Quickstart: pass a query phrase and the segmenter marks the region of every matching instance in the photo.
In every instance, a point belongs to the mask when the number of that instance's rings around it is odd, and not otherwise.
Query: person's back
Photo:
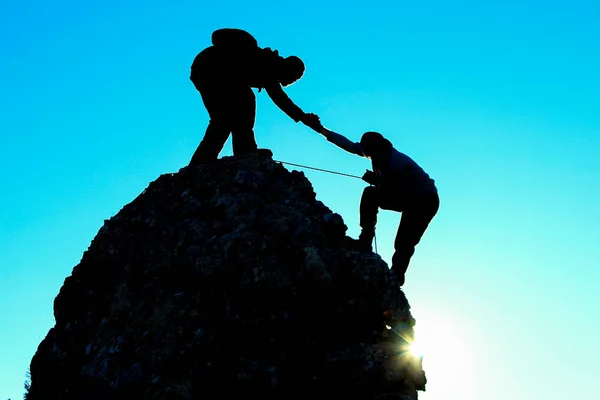
[[[249,53],[245,54],[244,62],[240,62],[237,66],[236,71],[242,80],[250,86],[254,88],[264,88],[271,84],[278,84],[278,66],[283,62],[284,58],[278,54],[277,50],[272,50],[269,48],[265,48]]]
[[[193,61],[191,68],[191,81],[196,82],[208,77],[212,80],[240,83],[256,88],[264,88],[270,84],[277,83],[277,68],[284,60],[277,51],[269,48],[260,48],[255,40],[249,33],[238,29],[224,28],[214,32],[212,36],[212,45],[200,52]]]
[[[387,173],[383,174],[382,179],[392,181],[400,185],[401,190],[405,191],[407,195],[412,195],[416,196],[437,193],[437,189],[434,181],[412,158],[392,147],[390,159]]]

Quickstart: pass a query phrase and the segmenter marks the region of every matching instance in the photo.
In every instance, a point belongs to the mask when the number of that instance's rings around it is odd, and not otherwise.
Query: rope
[[[273,161],[278,162],[282,164],[286,164],[300,167],[328,173],[334,174],[351,177],[359,179],[363,180],[361,179],[363,178],[355,175],[353,175],[339,172],[323,169],[307,166],[293,163],[275,160]]]
[[[277,160],[273,160],[273,161],[278,162],[282,164],[286,164],[295,166],[314,170],[334,174],[351,177],[355,178],[363,180],[361,179],[363,178],[355,175],[353,175],[339,172],[308,166],[287,162]],[[377,240],[376,235],[374,235],[374,239],[375,253],[378,254],[377,244]]]

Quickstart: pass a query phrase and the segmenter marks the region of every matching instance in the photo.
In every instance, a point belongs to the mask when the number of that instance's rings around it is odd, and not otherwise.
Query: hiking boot
[[[273,154],[271,150],[266,148],[259,148],[248,154],[250,154],[255,155],[259,157],[272,158],[273,156]]]
[[[263,157],[268,158],[272,158],[273,154],[271,150],[269,149],[263,148],[259,148],[254,150],[235,155],[234,156],[242,157],[253,156]]]
[[[262,157],[266,157],[271,158],[273,157],[273,154],[271,150],[266,148],[258,148],[257,150],[257,154]]]
[[[404,285],[405,281],[405,274],[400,274],[396,275],[398,282],[399,286],[402,287]]]
[[[398,282],[399,286],[403,286],[405,282],[405,273],[400,271],[398,268],[394,268],[392,265],[391,270],[394,274]]]
[[[346,246],[351,250],[365,252],[372,252],[372,247],[368,244],[367,244],[363,241],[347,237],[346,240]]]
[[[374,236],[374,231],[371,231],[363,229],[360,234],[358,239],[359,245],[358,243],[359,248],[363,250],[364,251],[371,252],[373,251],[372,247],[372,243]]]

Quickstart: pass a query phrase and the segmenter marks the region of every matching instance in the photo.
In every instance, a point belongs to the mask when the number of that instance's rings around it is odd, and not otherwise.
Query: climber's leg
[[[358,243],[360,248],[366,251],[372,251],[372,242],[375,235],[375,229],[379,205],[379,188],[372,186],[368,186],[363,191],[360,204],[360,220],[361,232],[359,236]]]
[[[232,120],[232,143],[234,156],[240,156],[254,152],[256,152],[257,148],[253,128],[254,128],[256,111],[256,98],[251,88],[247,86],[240,85],[235,87],[235,95],[231,100],[231,107],[236,118]]]
[[[406,273],[410,260],[414,253],[415,247],[419,242],[430,222],[437,213],[439,206],[439,198],[437,194],[429,196],[410,203],[402,213],[401,219],[394,245],[395,251],[392,260],[392,270],[398,279],[400,285],[403,285]]]
[[[229,99],[233,96],[235,96],[235,92],[231,86],[226,84],[211,83],[196,85],[201,95],[204,104],[210,118],[209,123],[204,136],[193,156],[190,164],[193,165],[217,159],[229,135],[232,128],[232,123],[236,118],[235,109],[231,108]]]

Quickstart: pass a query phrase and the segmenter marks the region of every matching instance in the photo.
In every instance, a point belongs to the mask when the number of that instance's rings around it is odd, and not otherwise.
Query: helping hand
[[[370,184],[371,185],[377,185],[379,182],[379,176],[372,171],[368,170],[367,169],[365,173],[362,177],[362,180]]]
[[[301,121],[307,126],[311,128],[317,132],[320,133],[323,128],[322,123],[321,125],[320,118],[315,114],[311,113],[307,113],[302,117]]]

